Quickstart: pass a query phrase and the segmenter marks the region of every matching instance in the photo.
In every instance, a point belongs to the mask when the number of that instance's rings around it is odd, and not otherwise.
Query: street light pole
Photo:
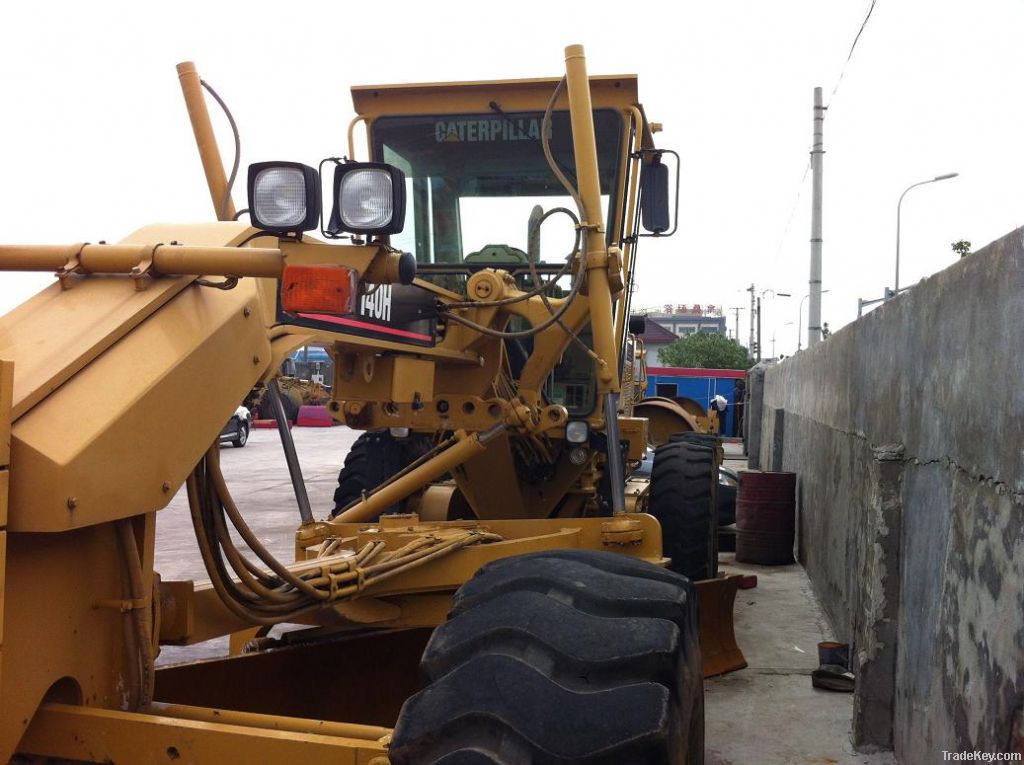
[[[906,188],[901,195],[898,202],[897,215],[896,250],[894,288],[892,294],[893,298],[900,293],[899,284],[900,248],[901,216],[901,207],[903,199],[910,190],[916,187],[958,177],[958,173],[955,172],[937,176],[931,179],[915,183]]]
[[[773,298],[778,297],[790,297],[791,293],[778,293],[769,287],[760,291],[756,301],[756,312],[757,316],[756,327],[756,359],[758,362],[762,360],[761,334],[761,299],[767,293],[771,293]]]
[[[807,293],[800,301],[798,313],[798,346],[797,351],[799,352],[802,348],[801,341],[802,343],[802,307],[805,301],[809,298],[811,293]],[[820,294],[828,293],[831,290],[825,289],[827,290],[821,290]]]

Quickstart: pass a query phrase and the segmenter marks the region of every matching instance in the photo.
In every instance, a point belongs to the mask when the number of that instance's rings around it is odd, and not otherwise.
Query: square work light
[[[321,207],[321,198],[319,174],[314,168],[295,162],[266,162],[250,165],[248,176],[248,198],[251,221],[255,227],[272,232],[282,233],[308,231],[318,227]]]
[[[334,200],[328,231],[332,236],[344,232],[355,234],[383,235],[401,232],[404,226],[405,210],[405,177],[402,171],[390,165],[382,163],[353,163],[340,164],[336,165],[333,184]]]

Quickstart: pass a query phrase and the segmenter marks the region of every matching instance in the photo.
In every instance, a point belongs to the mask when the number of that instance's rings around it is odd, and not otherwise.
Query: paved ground
[[[721,555],[724,570],[758,574],[758,588],[739,592],[735,612],[737,639],[750,667],[706,682],[707,765],[810,765],[820,763],[886,765],[893,762],[889,754],[865,755],[854,753],[849,739],[853,696],[812,689],[809,674],[816,665],[816,643],[832,636],[800,566],[767,567],[736,564],[731,554]],[[278,438],[275,430],[255,430],[246,448],[223,447],[222,464],[234,497],[262,542],[284,559],[290,559],[298,512]],[[343,427],[319,429],[295,428],[293,432],[315,516],[328,513],[340,465],[357,434]],[[158,516],[156,566],[165,579],[206,579],[196,548],[183,492]],[[189,648],[163,648],[159,663],[166,664],[226,654],[228,643],[225,639]],[[737,445],[727,445],[728,464],[743,469]]]
[[[735,563],[732,553],[721,555],[722,568],[731,573],[752,573],[758,575],[758,587],[738,592],[734,615],[737,640],[748,662],[747,669],[705,681],[707,765],[744,765],[748,763],[770,763],[774,765],[801,765],[827,763],[885,765],[894,762],[889,754],[863,755],[854,752],[850,740],[853,695],[817,690],[811,686],[810,673],[817,665],[815,644],[832,636],[800,565],[769,567]]]
[[[817,690],[811,686],[810,673],[817,665],[817,643],[833,636],[800,565],[770,567],[736,563],[733,553],[720,554],[720,568],[729,573],[757,574],[758,587],[739,591],[733,615],[737,641],[749,664],[746,669],[705,681],[707,765],[745,765],[750,762],[777,765],[809,765],[815,763],[834,763],[842,765],[889,765],[895,761],[889,753],[868,755],[855,753],[850,742],[853,695]],[[740,471],[747,467],[739,444],[726,444],[726,464]]]

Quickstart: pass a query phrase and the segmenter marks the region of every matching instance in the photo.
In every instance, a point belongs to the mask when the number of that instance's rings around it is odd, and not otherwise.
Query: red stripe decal
[[[297,314],[302,318],[346,326],[402,337],[429,342],[433,340],[432,336],[398,329],[392,327],[329,315],[301,313]]]

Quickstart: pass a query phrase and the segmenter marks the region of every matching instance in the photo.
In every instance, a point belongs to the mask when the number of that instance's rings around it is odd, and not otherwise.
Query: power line
[[[809,172],[811,168],[811,163],[809,159],[805,166],[788,219],[773,257],[773,263],[777,262],[791,227],[802,196],[802,191]],[[871,0],[868,9],[855,37],[829,99],[829,105],[834,98],[844,77],[845,72],[865,28],[874,10],[877,0]],[[826,110],[830,107],[826,106]]]
[[[794,201],[784,229],[773,257],[773,263],[777,262],[780,255],[798,208],[808,173],[811,167],[810,159],[808,160],[799,183]]]
[[[852,58],[852,56],[860,38],[873,12],[877,0],[871,0],[870,5],[859,29],[854,39],[847,57],[829,99],[829,107],[834,98],[843,79],[847,66]]]

